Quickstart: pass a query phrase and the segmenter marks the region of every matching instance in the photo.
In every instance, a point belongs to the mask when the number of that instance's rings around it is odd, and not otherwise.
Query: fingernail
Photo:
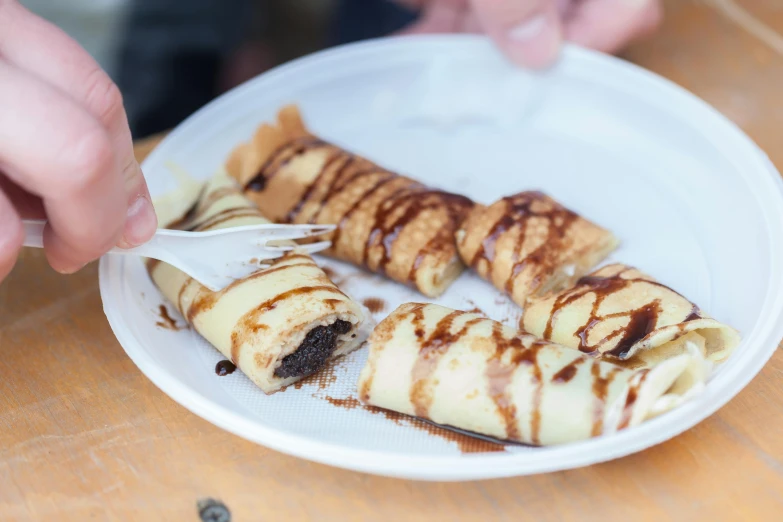
[[[503,46],[508,57],[514,62],[525,67],[540,68],[550,66],[558,57],[562,40],[561,30],[556,15],[544,13],[535,16],[514,27],[507,32],[506,39]]]
[[[151,203],[146,196],[140,196],[129,206],[124,227],[123,240],[120,245],[123,247],[132,247],[140,245],[146,242],[155,233],[157,226],[157,217]]]
[[[640,9],[644,7],[647,7],[649,3],[650,5],[650,0],[623,0],[623,4],[628,7]]]
[[[63,268],[57,268],[56,271],[62,274],[66,275],[70,275],[80,271],[89,263],[84,263],[84,264],[72,266],[68,266]]]
[[[522,23],[511,29],[508,33],[508,39],[512,42],[528,42],[535,39],[542,34],[547,24],[547,19],[545,15],[541,14],[534,17]]]

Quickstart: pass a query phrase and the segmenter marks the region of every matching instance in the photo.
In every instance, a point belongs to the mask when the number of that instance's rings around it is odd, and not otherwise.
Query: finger
[[[62,272],[69,272],[100,256],[117,243],[122,234],[127,208],[127,200],[110,138],[98,121],[67,97],[54,88],[0,60],[0,113],[5,121],[14,125],[0,124],[0,169],[18,186],[42,198],[50,226],[44,238],[48,258],[53,267]]]
[[[157,223],[146,183],[133,152],[132,140],[120,91],[98,64],[82,47],[56,26],[32,14],[16,2],[0,2],[0,37],[0,55],[8,62],[58,88],[93,115],[105,128],[111,140],[124,182],[127,199],[128,216],[120,245],[126,247],[135,246],[148,240],[155,231]]]
[[[513,62],[523,66],[541,68],[552,64],[558,57],[562,41],[562,32],[557,5],[551,0],[471,0],[480,23],[487,33]]]
[[[466,11],[465,5],[455,0],[431,0],[422,8],[417,20],[399,32],[398,34],[433,34],[459,32],[460,23],[465,15]]]
[[[473,10],[466,10],[457,28],[457,32],[468,34],[479,34],[483,33],[483,29],[476,14]]]
[[[656,29],[662,18],[662,9],[659,0],[589,0],[575,6],[566,23],[565,32],[567,39],[575,43],[604,52],[611,53],[617,52],[633,40],[646,36]]]
[[[38,197],[26,191],[11,181],[0,172],[0,192],[4,192],[7,198],[11,201],[19,215],[24,219],[45,219],[46,215],[42,200]]]
[[[396,3],[408,9],[413,10],[420,10],[427,2],[427,0],[395,0],[395,4]]]
[[[469,2],[469,0],[392,0],[396,3],[411,10],[416,10],[420,11],[430,7],[434,4],[438,4],[460,9],[465,9]]]
[[[100,66],[81,46],[58,27],[36,16],[14,1],[0,2],[0,55],[4,60],[54,86],[61,90],[98,119],[110,132],[127,133],[120,92]]]
[[[0,190],[0,283],[9,274],[15,264],[24,239],[24,234],[20,218],[11,202],[4,193]]]

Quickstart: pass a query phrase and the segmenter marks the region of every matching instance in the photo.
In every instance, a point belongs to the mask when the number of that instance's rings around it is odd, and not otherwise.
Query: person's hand
[[[527,67],[545,67],[557,58],[562,42],[566,40],[604,52],[616,52],[629,43],[652,32],[659,25],[662,15],[661,0],[397,0],[403,4],[421,10],[420,18],[403,32],[410,33],[486,32],[513,62]]]
[[[16,0],[0,0],[0,282],[9,273],[15,262],[23,240],[21,218],[48,219],[44,239],[46,255],[52,267],[63,273],[74,272],[115,246],[128,247],[142,244],[154,234],[157,222],[146,184],[133,153],[132,140],[119,90],[94,60],[74,41],[56,27],[28,12]]]

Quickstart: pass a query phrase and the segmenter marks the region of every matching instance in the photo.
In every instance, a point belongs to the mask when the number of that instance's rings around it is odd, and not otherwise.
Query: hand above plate
[[[484,38],[444,35],[377,40],[319,53],[262,76],[207,106],[174,130],[144,163],[153,197],[172,189],[163,171],[170,160],[203,179],[225,164],[274,219],[308,221],[317,214],[335,224],[349,211],[334,252],[342,261],[319,256],[316,266],[303,257],[218,297],[167,273],[161,262],[150,277],[143,264],[125,256],[108,256],[101,261],[101,293],[109,324],[134,362],[160,388],[191,411],[240,436],[290,454],[341,467],[399,477],[451,480],[497,477],[563,469],[608,460],[650,447],[691,427],[731,399],[760,370],[781,337],[783,301],[774,290],[780,287],[783,224],[773,219],[783,204],[777,174],[748,139],[701,101],[636,66],[568,45],[559,67],[529,76],[534,90],[554,85],[532,119],[501,130],[485,125],[445,133],[430,125],[411,129],[379,117],[377,100],[445,59],[462,70],[482,70],[489,62],[510,76],[519,75]],[[655,276],[655,282],[596,279],[604,273],[592,273],[576,291],[585,301],[563,297],[556,308],[544,302],[528,320],[550,338],[584,332],[585,345],[595,346],[599,328],[610,328],[622,344],[598,346],[624,354],[631,340],[655,326],[656,349],[663,351],[666,332],[683,330],[690,341],[667,346],[678,353],[663,362],[693,378],[665,395],[621,392],[649,385],[647,368],[629,368],[542,341],[513,359],[496,361],[490,355],[503,346],[505,326],[516,331],[522,310],[501,292],[525,288],[524,259],[556,260],[571,279],[581,258],[566,249],[538,249],[530,238],[569,236],[563,222],[582,223],[573,230],[609,230],[624,243],[609,261],[630,265]],[[469,224],[471,241],[498,247],[480,257],[497,262],[486,274],[502,291],[467,270],[437,298],[424,297],[415,287],[398,284],[416,260],[407,253],[420,251],[418,208],[434,217],[444,198],[430,199],[432,190],[464,195],[485,208]],[[413,361],[409,336],[441,331],[432,312],[413,310],[392,339],[383,341],[385,313],[424,300],[453,318],[455,338],[464,320],[476,325],[458,342],[440,333],[421,346],[443,356],[436,374]],[[570,442],[535,448],[507,444],[475,451],[432,425],[406,414],[411,390],[435,391],[433,404],[420,403],[422,418],[484,433],[525,442]],[[295,149],[265,138],[250,142],[261,124],[268,130],[282,103],[301,105],[314,136],[302,136]],[[743,342],[708,380],[699,356],[713,354],[711,332],[694,304],[743,332]],[[376,217],[383,218],[388,189],[405,181],[412,194],[426,198],[423,205],[401,206],[376,228]],[[355,349],[333,365],[327,354],[351,350],[364,334],[355,325],[360,313],[379,321],[371,349]],[[535,186],[571,213],[553,205],[496,202]],[[465,409],[454,389],[466,379],[481,385],[461,388],[465,401],[479,400],[482,424],[468,423]],[[372,353],[384,354],[367,396],[356,385]],[[497,427],[512,415],[501,385],[514,375],[518,381],[511,398],[520,414],[507,433]],[[576,416],[549,417],[556,396],[581,415],[575,430],[557,423]],[[168,329],[157,312],[162,304],[191,329]],[[572,392],[580,399],[594,395],[610,406],[596,423],[592,401],[568,402]],[[281,393],[267,394],[323,363],[330,364]],[[259,158],[272,145],[279,156],[266,168]],[[491,85],[476,83],[476,95],[492,98]],[[369,238],[368,259],[380,274],[361,268]],[[469,353],[480,366],[451,362]],[[235,373],[219,372],[225,360],[237,363]],[[502,236],[494,223],[518,225]],[[540,232],[520,235],[525,222]],[[518,266],[517,285],[506,283]],[[371,314],[360,307],[380,302]],[[371,167],[378,181],[369,184]]]
[[[616,52],[629,43],[652,32],[661,20],[662,8],[660,0],[506,0],[397,0],[402,4],[421,9],[421,17],[406,29],[404,33],[487,33],[511,60],[518,65],[537,68],[549,65],[558,57],[563,40],[608,53]]]
[[[0,2],[0,57],[0,164],[0,281],[11,271],[24,238],[21,218],[49,220],[44,235],[46,254],[51,266],[63,273],[74,272],[115,246],[132,247],[146,242],[156,231],[156,219],[144,178],[133,154],[132,143],[120,92],[110,78],[79,44],[56,27],[30,13],[17,2]]]

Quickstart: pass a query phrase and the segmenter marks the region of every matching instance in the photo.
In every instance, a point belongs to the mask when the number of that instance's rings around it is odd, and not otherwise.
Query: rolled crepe
[[[539,337],[601,357],[625,361],[634,366],[649,366],[683,352],[685,348],[685,334],[692,333],[702,337],[705,355],[708,360],[718,362],[727,358],[740,341],[738,331],[711,318],[696,305],[675,291],[634,268],[620,264],[613,264],[604,267],[579,280],[575,287],[540,299],[532,299],[527,303],[521,322],[521,327]]]
[[[458,247],[462,259],[482,277],[500,290],[508,293],[517,304],[523,307],[527,297],[567,287],[591,269],[617,247],[618,241],[612,233],[590,222],[538,191],[528,191],[504,198],[488,206],[476,205],[465,220],[457,233]]]
[[[233,283],[219,292],[212,292],[184,273],[165,263],[149,260],[147,266],[153,280],[166,298],[172,302],[192,327],[230,360],[267,394],[273,392],[321,369],[327,361],[357,349],[364,340],[361,325],[365,318],[360,307],[333,284],[325,274],[308,255],[294,251],[273,262],[271,266]],[[177,229],[200,231],[267,223],[254,204],[244,198],[234,180],[225,175],[218,175],[206,184],[198,200],[184,216],[169,226]],[[171,214],[162,207],[160,215]]]
[[[526,333],[520,333],[478,314],[458,311],[431,304],[408,303],[401,306],[377,326],[369,340],[370,354],[358,383],[360,400],[364,403],[490,436],[534,445],[548,445],[581,440],[633,426],[676,406],[702,389],[704,384],[703,360],[697,349],[670,359],[651,369],[632,370],[592,358],[575,350],[540,340]]]
[[[240,146],[231,155],[227,163],[228,172],[244,186],[246,196],[259,205],[267,216],[276,222],[337,224],[339,228],[328,237],[334,245],[325,254],[359,265],[402,283],[412,285],[426,296],[435,297],[443,293],[464,268],[457,253],[453,234],[473,204],[468,198],[433,189],[406,177],[396,174],[350,152],[325,142],[309,133],[295,107],[289,106],[280,111],[277,124],[261,126],[251,141]]]

